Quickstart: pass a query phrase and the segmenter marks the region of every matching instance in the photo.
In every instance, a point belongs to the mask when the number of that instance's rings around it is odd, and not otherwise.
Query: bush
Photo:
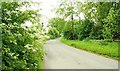
[[[70,20],[67,24],[66,22],[66,24],[63,31],[63,37],[67,39],[73,40],[78,39],[78,37],[77,32],[74,30],[75,29],[70,26],[73,24]]]
[[[102,26],[98,25],[95,26],[95,24],[91,30],[90,37],[92,39],[100,40],[105,38],[103,38],[103,34],[102,30],[103,30]],[[96,31],[97,31],[97,32],[96,33]]]
[[[78,39],[81,40],[85,39],[85,38],[89,37],[93,27],[93,23],[89,20],[87,19],[81,22],[83,23],[79,26],[78,31]]]
[[[44,55],[43,50],[43,46],[42,46],[43,44],[39,42],[44,42],[39,40],[42,40],[38,37],[42,36],[39,34],[35,34],[37,33],[41,33],[39,28],[35,27],[29,28],[31,27],[23,26],[22,27],[22,23],[23,23],[28,20],[32,19],[35,20],[35,18],[31,16],[34,15],[39,15],[34,11],[28,10],[23,12],[19,10],[15,9],[17,8],[21,5],[18,4],[18,2],[11,2],[5,3],[7,2],[2,2],[2,13],[3,11],[2,16],[2,23],[0,23],[0,28],[2,28],[2,69],[5,70],[11,69],[15,70],[22,69],[37,69],[41,67],[43,56]]]
[[[38,53],[42,52],[37,50],[39,49],[39,50],[44,48],[41,47],[43,47],[42,44],[38,44],[42,46],[40,46],[38,47],[33,45],[35,45],[38,43],[33,43],[37,41],[34,41],[34,37],[31,37],[35,35],[31,35],[33,34],[26,32],[28,31],[24,29],[24,31],[22,31],[21,33],[17,34],[13,32],[11,32],[10,28],[9,30],[5,30],[6,28],[5,26],[7,25],[4,25],[2,36],[3,37],[2,42],[3,40],[2,49],[3,47],[2,54],[2,68],[5,69],[27,69],[27,68],[31,69],[35,69],[39,68],[38,64],[40,63],[37,61],[40,60],[39,61],[42,59],[39,58],[41,58],[44,58],[40,56],[44,56],[42,54],[38,54]],[[19,33],[20,31],[20,29],[22,30],[24,28],[22,28],[18,27],[20,28],[16,28]],[[36,58],[38,58],[40,59],[36,60],[38,59],[34,59]],[[21,34],[23,33],[22,32],[24,33],[26,34]],[[7,31],[6,33],[4,32]],[[37,57],[35,56],[37,55]],[[8,32],[10,33],[7,33]]]
[[[55,39],[55,38],[59,37],[59,31],[55,28],[50,28],[48,31],[48,37],[49,35],[51,39]]]
[[[37,43],[34,39],[35,36],[33,34],[29,33],[28,32],[28,31],[24,29],[19,27],[17,28],[16,28],[19,33],[21,30],[25,30],[23,31],[22,32],[18,34],[17,34],[13,32],[12,33],[10,29],[8,30],[4,30],[6,29],[6,25],[4,25],[2,36],[3,37],[2,40],[3,41],[2,48],[3,48],[2,53],[2,68],[5,69],[28,69],[26,68],[31,69],[36,69],[41,67],[39,63],[41,63],[42,62],[43,54],[43,50],[42,52],[43,47],[42,45],[44,44],[40,44],[40,42],[44,42],[43,41],[39,41],[39,44],[38,46],[38,41]],[[35,40],[40,40],[38,39],[37,39]],[[4,32],[7,31],[6,33]],[[24,33],[26,34],[21,34]],[[41,59],[41,62],[40,61]]]

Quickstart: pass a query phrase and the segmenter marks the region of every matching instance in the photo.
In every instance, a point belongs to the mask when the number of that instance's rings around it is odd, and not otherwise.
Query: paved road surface
[[[59,39],[53,39],[55,40],[51,40],[47,41],[44,47],[45,47],[46,55],[44,59],[44,68],[47,69],[118,69],[118,61],[103,57],[104,56],[101,56],[88,52],[74,48],[64,44],[59,41]]]

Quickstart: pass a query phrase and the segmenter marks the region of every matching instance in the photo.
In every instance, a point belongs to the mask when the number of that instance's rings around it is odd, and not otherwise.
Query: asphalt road
[[[71,47],[60,42],[59,39],[53,39],[55,40],[51,40],[47,41],[44,47],[45,49],[46,55],[44,59],[44,69],[118,69],[118,61],[116,60],[111,59],[103,57],[104,56],[101,56],[85,51]]]

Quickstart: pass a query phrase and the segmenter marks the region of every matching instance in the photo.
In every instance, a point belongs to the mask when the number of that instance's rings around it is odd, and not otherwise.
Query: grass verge
[[[86,40],[81,41],[77,40],[69,40],[62,38],[61,37],[60,41],[70,46],[72,46],[76,48],[84,50],[95,53],[100,55],[104,55],[103,56],[111,58],[117,60],[119,59],[118,50],[118,43],[116,42],[111,42],[96,40],[88,40],[90,41]]]

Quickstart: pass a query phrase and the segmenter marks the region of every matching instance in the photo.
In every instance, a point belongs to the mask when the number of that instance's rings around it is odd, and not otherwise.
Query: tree
[[[62,33],[63,30],[66,22],[65,21],[64,19],[60,18],[53,18],[49,20],[50,25],[49,23],[49,25],[54,28],[55,28],[60,32],[58,33]]]
[[[68,24],[71,28],[68,30],[72,30],[68,32],[71,33],[71,36],[68,36],[72,38],[70,39],[74,39],[77,37],[75,35],[77,34],[74,34],[75,30],[74,29],[75,24],[74,21],[75,19],[73,18],[78,16],[77,15],[75,15],[79,13],[76,13],[77,9],[77,8],[76,4],[77,6],[76,1],[68,0],[62,0],[60,5],[56,12],[56,13],[62,17],[64,19],[68,19],[69,23],[65,23]],[[64,36],[66,35],[64,34],[63,34]],[[65,32],[64,31],[64,33],[65,33]]]
[[[119,14],[120,10],[118,6],[120,5],[117,3],[113,3],[113,5],[110,9],[108,14],[104,20],[105,21],[104,28],[103,33],[104,31],[104,36],[107,40],[108,38],[111,39],[115,40],[115,39],[119,40],[120,39],[119,35],[120,36],[119,32],[120,33],[119,27],[118,29],[120,20],[118,19],[120,16]]]
[[[118,34],[117,31],[115,34],[115,30],[119,29],[116,27],[115,26],[118,26],[117,22],[120,20],[117,20],[118,16],[117,17],[118,11],[118,3],[114,2],[97,2],[95,3],[91,2],[87,2],[89,3],[85,3],[83,6],[83,10],[85,14],[85,17],[93,21],[94,21],[95,24],[94,24],[91,34],[91,38],[98,39],[104,39],[102,38],[107,39],[113,39],[113,37],[116,33],[117,35],[115,36],[117,39]],[[114,30],[113,27],[113,25],[114,26]],[[96,31],[98,32],[95,32]],[[113,32],[114,31],[114,34]]]
[[[63,37],[67,39],[73,40],[78,39],[78,37],[77,32],[75,28],[76,28],[75,25],[77,22],[76,22],[73,20],[74,21],[70,21],[66,22],[63,32]],[[74,28],[71,27],[71,23],[72,25],[73,23],[70,22],[74,22],[74,23]],[[73,30],[74,30],[74,31],[73,32]]]

